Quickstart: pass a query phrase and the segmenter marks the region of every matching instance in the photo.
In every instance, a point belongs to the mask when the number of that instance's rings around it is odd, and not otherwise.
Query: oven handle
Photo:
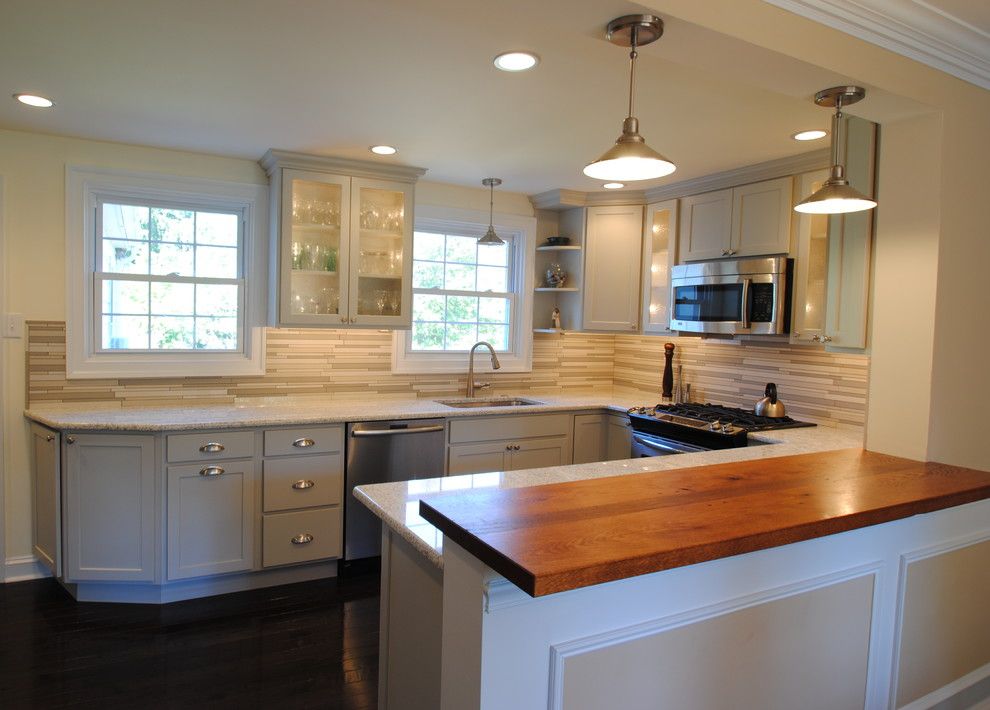
[[[742,316],[742,328],[746,329],[750,328],[749,301],[748,296],[752,279],[747,278],[742,280],[741,306]]]
[[[707,449],[686,444],[665,441],[660,441],[640,434],[634,433],[632,438],[636,442],[642,445],[655,450],[676,453],[691,453],[707,451]]]

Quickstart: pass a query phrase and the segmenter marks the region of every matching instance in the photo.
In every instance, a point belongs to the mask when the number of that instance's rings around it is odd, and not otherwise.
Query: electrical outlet
[[[19,339],[24,337],[24,318],[23,314],[10,313],[12,314],[6,314],[4,322],[3,335],[6,338],[12,338]]]

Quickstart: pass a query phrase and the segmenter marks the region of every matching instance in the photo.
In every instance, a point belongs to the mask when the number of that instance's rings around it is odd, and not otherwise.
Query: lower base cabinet
[[[96,581],[154,582],[157,553],[155,435],[69,434],[64,437],[64,480],[63,503],[65,551],[64,575],[67,582]]]
[[[631,458],[632,430],[628,416],[612,414],[607,417],[606,448],[606,461],[622,460]]]
[[[168,467],[167,472],[167,558],[168,580],[174,580],[200,576],[250,570],[254,565],[256,465],[252,459]]]

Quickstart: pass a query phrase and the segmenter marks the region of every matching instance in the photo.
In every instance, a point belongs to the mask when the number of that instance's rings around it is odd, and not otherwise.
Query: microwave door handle
[[[741,327],[747,330],[750,326],[749,305],[749,291],[752,280],[747,278],[742,280],[741,306],[742,320]]]

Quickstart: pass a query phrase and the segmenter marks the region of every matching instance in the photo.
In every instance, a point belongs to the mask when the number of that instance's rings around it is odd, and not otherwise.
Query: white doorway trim
[[[6,450],[4,443],[4,417],[7,401],[7,388],[6,349],[9,341],[0,338],[0,583],[4,583],[6,579],[5,502],[5,483],[4,479]],[[4,194],[4,179],[0,174],[0,318],[6,318],[8,300],[7,295],[7,280],[6,276],[8,260],[6,256]]]

